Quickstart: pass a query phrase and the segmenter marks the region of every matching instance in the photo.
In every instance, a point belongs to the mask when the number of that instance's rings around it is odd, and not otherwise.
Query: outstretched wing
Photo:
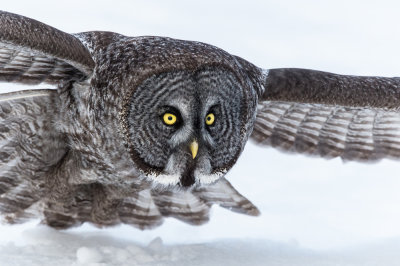
[[[20,222],[31,216],[42,213],[44,207],[41,200],[46,192],[45,187],[46,179],[51,176],[58,163],[66,153],[67,148],[63,136],[58,133],[55,127],[58,113],[59,99],[56,91],[46,90],[29,90],[0,95],[0,212],[8,222]],[[94,64],[89,51],[85,47],[76,37],[58,30],[35,20],[11,13],[0,11],[0,81],[5,82],[32,84],[47,83],[58,84],[68,82],[82,81],[91,77]]]
[[[66,152],[65,143],[63,137],[54,128],[53,122],[58,99],[55,91],[49,90],[29,90],[4,94],[0,94],[0,211],[6,218],[7,222],[20,222],[29,216],[40,207],[37,205],[45,192],[43,188],[45,180],[59,160],[63,157]]]
[[[304,153],[329,158],[340,157],[346,160],[372,161],[384,158],[400,158],[400,114],[398,110],[400,106],[400,78],[346,76],[317,71],[300,69],[274,69],[264,73],[264,85],[259,96],[259,103],[256,121],[251,138],[257,143],[278,148],[285,151]]]
[[[87,79],[91,75],[94,64],[89,52],[77,38],[40,22],[26,17],[2,11],[0,11],[0,81],[24,83],[29,84],[38,84],[42,82],[51,83],[58,83],[61,81],[75,81]]]
[[[125,194],[118,198],[113,198],[105,197],[109,188],[101,184],[82,185],[76,190],[74,202],[69,206],[45,205],[43,223],[61,229],[79,225],[86,221],[98,226],[108,226],[123,223],[131,225],[141,229],[148,229],[153,228],[162,224],[165,217],[172,217],[193,225],[200,225],[206,223],[209,219],[209,213],[211,205],[216,204],[234,211],[255,216],[259,215],[259,211],[253,204],[234,189],[227,180],[222,179],[215,184],[191,191],[160,191],[152,190],[132,191],[129,196]],[[118,193],[111,193],[114,195],[118,195]]]

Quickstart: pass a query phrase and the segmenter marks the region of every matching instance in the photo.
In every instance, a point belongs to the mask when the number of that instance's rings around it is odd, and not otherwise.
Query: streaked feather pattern
[[[257,143],[278,148],[282,150],[301,153],[329,158],[340,157],[345,160],[372,161],[387,158],[395,159],[400,157],[400,114],[395,110],[390,110],[375,108],[347,107],[313,104],[267,101],[260,104],[252,137]]]
[[[206,203],[196,196],[189,191],[178,191],[174,192],[170,191],[160,192],[155,191],[152,195],[156,205],[162,214],[166,216],[170,216],[186,222],[192,224],[202,224],[208,221],[209,217],[209,207]]]
[[[0,62],[0,81],[16,81],[24,83],[37,84],[44,81],[54,83],[63,79],[73,80],[75,81],[83,78],[87,78],[91,75],[94,65],[93,61],[88,50],[84,46],[75,36],[66,33],[38,21],[19,15],[3,11],[0,11]]]
[[[249,215],[256,216],[260,214],[259,210],[246,198],[233,188],[233,187],[224,177],[221,180],[211,186],[204,187],[197,189],[194,193],[201,199],[209,205],[213,204],[217,204],[232,211]]]
[[[209,213],[211,205],[216,204],[234,211],[254,216],[259,215],[259,211],[253,204],[234,189],[227,180],[222,179],[215,184],[191,191],[163,191],[147,189],[129,193],[131,195],[121,195],[115,198],[110,197],[106,197],[99,191],[108,189],[104,186],[97,185],[82,186],[74,192],[74,203],[69,208],[63,205],[57,205],[57,202],[53,203],[48,203],[44,209],[44,220],[41,222],[56,228],[61,229],[79,225],[85,222],[90,222],[98,226],[108,226],[123,223],[131,225],[141,229],[148,229],[160,226],[163,222],[165,217],[172,217],[187,223],[194,225],[200,225],[206,223],[209,219]],[[103,204],[96,203],[96,196],[102,195]]]
[[[24,218],[29,212],[24,211],[28,209],[42,198],[45,191],[43,189],[46,178],[51,172],[53,168],[66,152],[65,144],[62,137],[54,130],[52,122],[54,113],[55,100],[53,91],[49,90],[37,90],[33,91],[24,91],[5,94],[0,95],[0,211],[8,216],[5,218],[10,222],[16,222]]]
[[[157,207],[154,202],[152,198],[150,190],[143,190],[139,192],[134,194],[133,196],[124,198],[118,208],[118,212],[120,220],[123,223],[133,225],[141,229],[146,229],[155,227],[161,225],[163,221],[162,215]]]
[[[0,44],[0,81],[25,83],[26,84],[34,84],[47,83],[56,84],[62,81],[78,81],[84,79],[85,75],[73,66],[63,61],[51,56],[27,50],[21,50],[17,47],[13,47],[5,44]]]

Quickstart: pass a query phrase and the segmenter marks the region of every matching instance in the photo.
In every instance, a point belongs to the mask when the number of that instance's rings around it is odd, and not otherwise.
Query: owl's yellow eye
[[[166,125],[174,125],[177,121],[177,117],[173,114],[169,113],[165,113],[163,116],[163,120]]]
[[[206,124],[210,126],[211,125],[214,123],[215,119],[215,115],[213,113],[209,113],[206,117],[205,120]]]

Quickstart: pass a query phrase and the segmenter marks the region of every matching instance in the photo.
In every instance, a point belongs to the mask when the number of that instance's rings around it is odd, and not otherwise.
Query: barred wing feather
[[[266,101],[260,104],[252,137],[255,142],[264,145],[275,147],[285,151],[302,153],[329,158],[340,157],[345,160],[373,161],[385,158],[395,159],[400,157],[400,114],[395,110],[391,110],[375,108],[347,107],[317,104]]]

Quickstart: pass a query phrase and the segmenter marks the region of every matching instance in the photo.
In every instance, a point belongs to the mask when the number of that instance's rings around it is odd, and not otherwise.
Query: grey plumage
[[[46,180],[54,168],[64,155],[67,149],[65,142],[61,134],[54,130],[53,119],[55,105],[54,101],[58,101],[57,95],[54,91],[44,90],[37,90],[33,91],[27,91],[4,94],[0,95],[0,143],[1,147],[0,160],[1,164],[0,171],[0,212],[6,215],[6,219],[10,222],[16,222],[24,218],[31,216],[34,207],[44,196]]]
[[[6,12],[0,12],[0,19],[1,30],[0,37],[0,65],[2,73],[1,76],[1,81],[13,81],[30,84],[37,84],[42,82],[53,83],[61,82],[59,80],[78,80],[86,78],[90,75],[94,67],[94,63],[87,50],[84,46],[78,39],[71,35],[60,31],[49,26],[29,18],[24,17]]]
[[[257,143],[278,148],[285,151],[301,153],[328,158],[340,157],[345,160],[374,161],[384,158],[397,159],[400,155],[400,117],[397,111],[371,108],[371,109],[313,104],[308,104],[285,102],[265,102],[260,106],[252,138]]]
[[[88,222],[101,226],[109,226],[124,222],[142,229],[159,226],[166,215],[193,224],[201,224],[208,221],[210,208],[214,203],[240,213],[259,215],[257,208],[233,188],[224,177],[236,162],[249,138],[259,143],[286,150],[331,158],[338,156],[348,160],[376,160],[384,157],[397,158],[400,151],[399,138],[400,121],[396,108],[400,91],[398,78],[362,77],[344,76],[309,70],[291,69],[264,70],[240,58],[208,44],[161,37],[129,37],[110,32],[89,32],[70,35],[34,20],[6,12],[0,12],[0,81],[34,84],[49,83],[57,85],[57,90],[23,91],[0,95],[0,212],[9,223],[18,223],[34,217],[41,217],[42,222],[56,228],[66,228]]]
[[[272,69],[268,71],[268,77],[265,81],[265,88],[261,96],[261,100],[312,103],[329,105],[353,107],[370,108],[398,109],[400,105],[399,101],[400,97],[400,78],[350,76],[348,75],[339,75],[320,71],[301,69],[292,69]]]
[[[400,155],[400,118],[399,114],[400,84],[400,78],[346,76],[318,71],[299,69],[273,69],[268,71],[268,76],[261,99],[266,99],[258,106],[258,112],[252,139],[259,144],[276,147],[285,151],[302,153],[329,158],[340,157],[345,160],[374,161],[384,158],[397,159]]]

